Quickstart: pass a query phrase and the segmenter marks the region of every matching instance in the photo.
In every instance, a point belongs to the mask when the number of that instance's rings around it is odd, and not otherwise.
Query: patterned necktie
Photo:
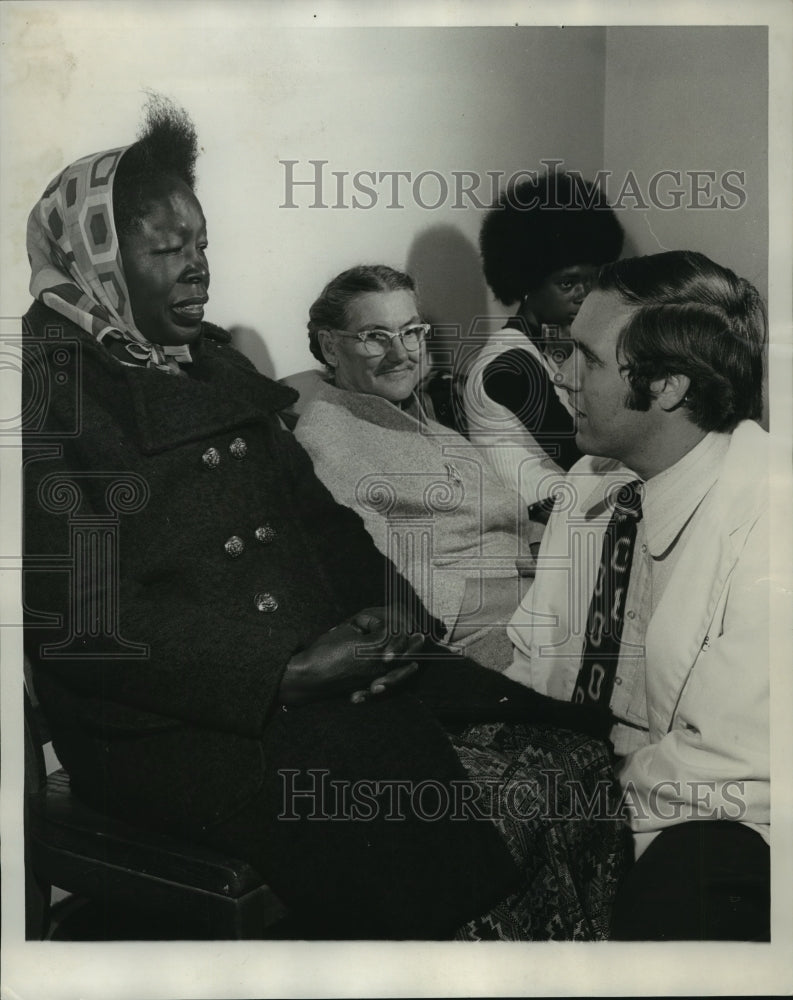
[[[619,488],[614,499],[615,507],[605,533],[598,576],[588,613],[582,661],[573,694],[573,701],[608,708],[615,680],[621,641],[625,603],[638,524],[642,517],[640,481],[635,480]]]

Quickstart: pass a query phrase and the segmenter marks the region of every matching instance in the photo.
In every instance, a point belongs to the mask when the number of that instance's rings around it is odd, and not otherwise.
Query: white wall
[[[304,336],[307,308],[328,278],[354,263],[381,261],[410,269],[419,281],[428,318],[466,328],[474,315],[501,313],[482,280],[477,245],[482,209],[454,207],[454,171],[474,171],[483,177],[477,196],[487,202],[493,190],[487,172],[538,168],[542,159],[557,158],[588,176],[607,168],[612,198],[632,171],[645,200],[652,175],[663,169],[680,170],[687,192],[680,209],[640,208],[627,196],[620,217],[629,235],[627,253],[686,247],[702,250],[767,289],[766,119],[765,28],[669,27],[334,28],[285,26],[272,17],[281,5],[200,3],[184,4],[17,4],[2,12],[4,40],[14,58],[4,60],[0,180],[3,188],[2,315],[22,314],[28,305],[24,228],[27,214],[50,178],[66,163],[88,152],[133,141],[146,86],[167,93],[187,107],[197,124],[203,149],[198,168],[199,193],[209,222],[212,287],[208,317],[222,325],[242,328],[237,341],[263,370],[278,377],[313,365]],[[390,208],[390,182],[377,183],[377,205],[355,210],[351,176],[362,171],[410,171],[413,178],[428,169],[440,173],[452,189],[441,208],[423,209],[403,179],[400,208]],[[742,171],[745,202],[739,210],[694,210],[687,170]],[[326,160],[324,198],[329,207],[337,201],[332,171],[346,172],[342,208],[310,208],[312,191],[295,188],[296,209],[285,208],[285,160],[297,160],[296,178],[313,176],[310,160]],[[437,182],[427,177],[420,192],[426,202],[437,196]]]
[[[308,307],[330,277],[352,264],[379,261],[410,268],[421,284],[424,307],[432,319],[464,325],[475,315],[495,309],[482,278],[476,242],[483,211],[453,208],[453,171],[505,172],[539,167],[541,158],[556,157],[587,174],[598,168],[603,157],[604,28],[292,28],[270,25],[268,4],[189,5],[160,3],[143,20],[140,7],[118,2],[91,7],[72,3],[41,9],[34,4],[17,39],[14,68],[3,81],[7,117],[1,155],[8,240],[2,262],[4,315],[24,312],[28,304],[24,218],[48,181],[64,164],[88,152],[133,141],[145,87],[163,91],[182,103],[195,119],[204,151],[198,163],[198,192],[208,218],[212,283],[208,319],[246,328],[238,342],[262,369],[279,376],[313,365],[304,334]],[[438,171],[452,188],[444,205],[432,211],[419,207],[407,185],[402,208],[389,208],[390,183],[377,184],[378,202],[372,209],[310,208],[311,191],[296,188],[295,209],[284,208],[286,159],[298,160],[295,177],[313,177],[312,159],[327,159],[326,204],[336,201],[331,171]],[[418,191],[425,203],[438,199],[437,182],[427,177]],[[482,202],[492,197],[488,178],[477,191]],[[349,207],[354,191],[347,177],[344,203]]]
[[[604,164],[620,179],[632,170],[646,187],[659,170],[680,171],[684,196],[678,209],[664,210],[649,202],[649,207],[620,213],[629,237],[629,251],[644,254],[669,249],[696,249],[754,282],[765,296],[768,288],[768,210],[767,123],[768,117],[767,29],[763,27],[688,27],[611,27],[607,28],[604,148]],[[738,209],[695,208],[726,196],[727,204],[741,203],[741,196],[727,193],[720,182],[727,170],[743,173],[743,182],[728,177],[728,182],[743,189],[743,202]],[[717,176],[708,193],[706,177],[699,180],[704,193],[696,195],[686,171],[711,171]],[[671,188],[677,183],[667,178],[658,188],[663,202],[672,205]]]

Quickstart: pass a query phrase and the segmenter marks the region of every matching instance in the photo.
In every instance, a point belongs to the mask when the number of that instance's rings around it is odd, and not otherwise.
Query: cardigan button
[[[214,447],[210,447],[202,454],[202,462],[207,468],[214,469],[220,464],[221,458],[220,452]]]
[[[265,545],[270,543],[275,539],[277,532],[268,521],[266,523],[255,530],[255,537],[258,542]]]
[[[229,453],[236,459],[241,460],[246,456],[248,448],[247,444],[243,438],[237,437],[229,444]]]
[[[279,605],[277,599],[270,593],[262,592],[256,594],[254,599],[257,610],[264,613],[271,613],[276,611]]]
[[[230,537],[224,544],[224,548],[228,556],[235,559],[243,553],[245,546],[243,539],[240,537],[235,535]]]

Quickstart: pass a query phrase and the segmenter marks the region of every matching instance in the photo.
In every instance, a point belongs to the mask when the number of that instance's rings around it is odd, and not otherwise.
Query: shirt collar
[[[671,546],[703,499],[713,486],[717,479],[729,446],[730,434],[711,432],[675,464],[647,481],[644,487],[643,512],[646,542],[651,555],[656,558],[662,556]]]
[[[658,558],[668,550],[703,499],[717,480],[730,443],[730,434],[710,432],[692,449],[675,464],[644,483],[642,505],[645,539],[652,556]],[[640,477],[616,460],[587,457],[581,461],[590,463],[590,470],[598,475],[595,484],[582,506],[589,517],[613,510],[613,493],[622,484]]]

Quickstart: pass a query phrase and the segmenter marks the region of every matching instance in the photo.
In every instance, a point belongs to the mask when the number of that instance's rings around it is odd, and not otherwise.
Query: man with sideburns
[[[750,283],[698,253],[676,251],[606,264],[572,324],[573,349],[558,375],[576,413],[576,444],[584,453],[560,487],[539,555],[536,580],[508,627],[515,655],[506,675],[542,693],[596,707],[610,714],[615,763],[634,834],[635,860],[616,897],[611,936],[616,939],[769,940],[769,615],[768,434],[760,427],[766,324],[762,298]]]

